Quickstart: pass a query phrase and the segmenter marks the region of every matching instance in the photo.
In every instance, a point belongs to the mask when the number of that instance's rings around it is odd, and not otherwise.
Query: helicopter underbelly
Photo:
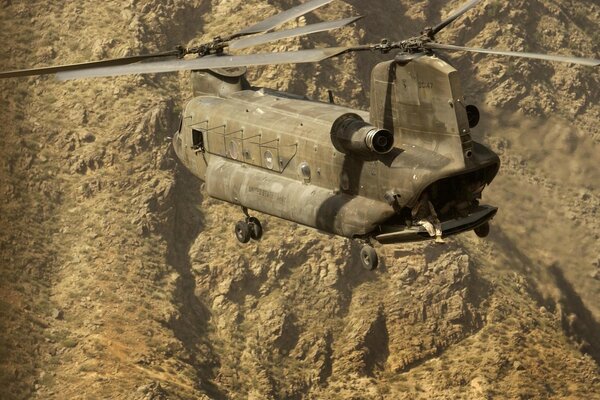
[[[226,159],[212,159],[206,171],[205,179],[207,192],[212,197],[268,214],[345,237],[356,237],[372,232],[377,226],[394,214],[393,208],[386,203],[359,196],[354,196],[330,190],[289,178],[269,171]]]

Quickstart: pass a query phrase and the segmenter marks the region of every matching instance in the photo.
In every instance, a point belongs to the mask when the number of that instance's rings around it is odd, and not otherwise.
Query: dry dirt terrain
[[[263,215],[265,238],[242,247],[233,237],[233,225],[242,215],[238,208],[204,197],[200,183],[179,165],[165,139],[175,131],[180,110],[191,96],[186,73],[60,82],[48,76],[0,81],[0,399],[482,399],[600,399],[600,73],[599,69],[479,55],[454,54],[447,56],[460,71],[469,100],[484,111],[474,136],[498,152],[504,165],[483,200],[500,207],[489,238],[482,240],[469,233],[449,239],[445,246],[426,244],[380,247],[384,264],[373,273],[361,270],[355,243]],[[296,0],[191,0],[67,1],[1,0],[0,70],[86,61],[168,49],[237,30],[300,2]],[[485,0],[437,39],[453,44],[600,57],[600,6],[597,0]],[[359,14],[368,16],[352,27],[263,47],[261,52],[406,38],[440,19],[461,2],[436,0],[338,0],[288,26]],[[312,65],[253,68],[248,73],[252,83],[323,99],[330,88],[339,103],[368,109],[369,69],[385,56],[360,54]]]

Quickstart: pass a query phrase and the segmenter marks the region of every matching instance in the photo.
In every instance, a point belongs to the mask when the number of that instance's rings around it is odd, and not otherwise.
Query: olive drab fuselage
[[[471,138],[465,102],[457,72],[451,65],[433,56],[423,56],[405,64],[389,61],[377,65],[372,72],[370,113],[266,89],[251,88],[241,73],[193,72],[192,81],[196,96],[188,103],[183,114],[180,128],[173,140],[176,155],[192,173],[204,181],[209,196],[335,234],[352,238],[374,235],[387,225],[401,223],[426,189],[442,220],[456,217],[457,205],[466,198],[466,211],[475,206],[483,188],[492,181],[499,168],[498,156]],[[345,120],[363,129],[346,128]],[[385,135],[393,135],[393,146]],[[384,147],[377,150],[375,140]],[[383,134],[383,140],[373,135]]]

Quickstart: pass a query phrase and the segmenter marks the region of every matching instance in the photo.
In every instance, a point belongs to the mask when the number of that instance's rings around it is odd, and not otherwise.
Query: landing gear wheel
[[[259,240],[262,238],[263,232],[262,226],[259,220],[255,217],[250,217],[246,219],[249,226],[250,233],[250,237],[254,240]]]
[[[374,248],[369,245],[364,245],[361,250],[360,253],[361,262],[363,267],[368,270],[371,271],[377,268],[378,264],[378,256]]]
[[[484,238],[488,236],[490,232],[490,227],[489,222],[485,222],[485,223],[475,228],[474,231],[477,236],[481,238]]]
[[[249,224],[244,221],[238,221],[235,226],[235,234],[239,242],[243,243],[247,243],[249,241],[251,237],[251,233]]]

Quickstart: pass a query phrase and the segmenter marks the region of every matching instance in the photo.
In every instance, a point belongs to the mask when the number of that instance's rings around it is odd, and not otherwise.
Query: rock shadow
[[[492,237],[497,244],[501,246],[505,253],[516,258],[519,262],[510,265],[524,276],[528,284],[529,293],[538,304],[544,306],[551,311],[559,310],[562,328],[566,335],[578,345],[580,351],[589,355],[600,365],[600,325],[591,312],[585,305],[574,287],[565,277],[558,263],[553,263],[548,268],[543,268],[518,249],[517,245],[498,227],[494,232]],[[539,285],[548,285],[553,285],[560,290],[560,298],[547,298],[540,293]]]
[[[564,331],[571,339],[577,343],[580,351],[591,356],[600,367],[600,323],[597,322],[572,285],[564,276],[563,272],[558,264],[554,263],[548,269],[550,274],[554,279],[556,285],[561,291],[562,297],[556,306],[561,308],[560,311],[561,324]]]
[[[201,200],[200,181],[179,164],[176,170],[173,202],[174,214],[172,218],[171,234],[166,237],[168,244],[168,250],[167,259],[179,275],[174,293],[174,298],[178,313],[167,322],[168,327],[181,342],[186,350],[187,362],[195,368],[199,383],[199,388],[205,391],[213,399],[224,399],[228,397],[213,383],[220,365],[218,357],[207,335],[211,316],[210,311],[195,295],[196,285],[189,253],[190,249],[203,227],[203,216],[197,207]]]

